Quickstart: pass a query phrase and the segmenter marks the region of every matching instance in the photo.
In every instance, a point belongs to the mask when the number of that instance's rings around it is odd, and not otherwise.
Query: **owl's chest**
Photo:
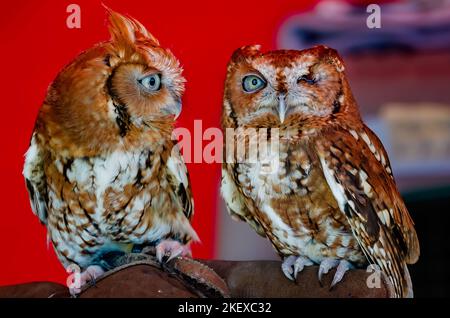
[[[308,153],[306,145],[293,144],[295,145],[281,143],[277,149],[268,149],[268,155],[260,158],[252,162],[244,162],[237,165],[237,174],[238,182],[245,195],[255,201],[263,202],[269,199],[280,198],[290,195],[299,196],[306,195],[311,189],[317,181],[319,171],[315,165],[311,154]]]
[[[237,166],[237,174],[238,182],[247,200],[247,205],[259,222],[265,229],[267,236],[281,253],[286,255],[293,254],[306,255],[315,261],[319,261],[325,257],[341,257],[353,254],[359,256],[359,249],[344,214],[340,211],[317,161],[306,145],[296,144],[292,145],[280,145],[279,154],[272,155],[272,160],[267,164],[263,162],[251,163],[242,163]],[[272,171],[266,167],[272,166]],[[278,162],[273,160],[278,157]]]
[[[106,156],[88,157],[69,159],[57,158],[45,168],[49,187],[49,199],[50,221],[55,220],[64,215],[63,221],[79,227],[87,226],[94,223],[94,229],[98,228],[104,233],[114,231],[114,227],[120,228],[125,216],[135,213],[141,213],[153,196],[157,196],[160,188],[156,183],[152,185],[159,175],[161,166],[160,156],[150,149],[144,149],[139,151],[123,152],[113,152]]]

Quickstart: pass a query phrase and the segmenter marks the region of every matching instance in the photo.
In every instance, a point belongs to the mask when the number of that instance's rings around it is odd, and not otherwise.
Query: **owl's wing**
[[[221,193],[224,200],[226,204],[228,212],[231,216],[247,223],[261,236],[266,237],[265,232],[261,225],[257,222],[250,212],[245,204],[243,194],[239,190],[234,180],[226,168],[227,167],[223,167],[222,170]]]
[[[40,221],[45,225],[47,222],[47,187],[44,169],[44,151],[40,145],[36,141],[35,135],[33,135],[28,149],[25,156],[25,162],[23,172],[25,179],[31,205],[34,214],[39,217]]]
[[[352,229],[354,235],[357,239],[369,262],[377,264],[380,268],[392,278],[398,295],[406,295],[410,283],[405,263],[415,263],[419,257],[420,251],[419,244],[413,222],[396,187],[386,152],[376,135],[368,127],[364,126],[359,129],[349,130],[338,128],[327,131],[316,141],[317,150],[324,175],[341,211],[345,214]]]
[[[189,179],[189,175],[183,158],[180,153],[177,144],[172,149],[171,153],[167,161],[168,172],[171,177],[169,181],[171,185],[178,197],[181,201],[182,206],[184,215],[190,220],[193,215],[194,211],[194,205]]]

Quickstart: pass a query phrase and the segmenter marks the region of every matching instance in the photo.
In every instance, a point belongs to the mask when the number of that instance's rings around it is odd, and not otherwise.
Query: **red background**
[[[0,117],[2,182],[0,186],[2,202],[0,228],[0,285],[39,280],[65,281],[66,274],[54,255],[53,249],[47,247],[45,229],[32,214],[21,172],[23,163],[23,156],[27,148],[36,115],[48,86],[62,67],[70,61],[81,51],[100,41],[110,39],[106,27],[106,15],[100,1],[84,0],[60,1],[15,1],[2,2],[0,35],[2,42],[1,56],[2,64],[2,109]],[[170,48],[180,60],[185,70],[184,74],[188,81],[184,101],[184,109],[180,119],[180,125],[193,131],[193,119],[203,119],[203,128],[218,126],[226,64],[234,49],[246,44],[261,44],[265,50],[274,48],[276,32],[279,24],[289,15],[311,7],[315,1],[271,1],[267,0],[251,1],[198,2],[182,1],[123,1],[103,0],[105,4],[118,12],[129,14],[142,22],[160,41],[162,45]],[[218,187],[220,168],[218,164],[188,164],[196,205],[194,225],[203,242],[194,246],[194,257],[214,258],[214,237]],[[81,29],[67,29],[66,24],[66,8],[71,2],[81,5]]]

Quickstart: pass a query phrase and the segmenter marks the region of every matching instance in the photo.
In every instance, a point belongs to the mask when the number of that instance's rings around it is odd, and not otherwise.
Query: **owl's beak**
[[[164,108],[165,113],[169,115],[174,115],[174,120],[178,119],[179,115],[181,114],[182,106],[181,102],[177,102],[175,103],[170,105]]]
[[[288,104],[287,106],[285,100],[285,96],[284,94],[280,94],[278,97],[278,113],[281,124],[282,123],[284,122],[286,114],[288,109]]]
[[[180,102],[176,103],[174,114],[175,116],[175,118],[173,119],[177,120],[181,113],[182,107],[182,106],[181,102]]]

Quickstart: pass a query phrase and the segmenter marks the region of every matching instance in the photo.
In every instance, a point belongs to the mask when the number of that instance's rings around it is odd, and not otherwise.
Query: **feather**
[[[380,161],[376,159],[374,147],[387,158],[385,151],[381,144],[367,128],[363,127],[358,133],[361,138],[356,139],[349,130],[336,128],[327,130],[322,137],[316,141],[321,164],[324,175],[331,190],[339,205],[341,212],[346,216],[354,234],[370,262],[378,264],[389,276],[394,278],[394,285],[399,296],[406,296],[411,288],[408,284],[409,279],[408,274],[404,269],[406,263],[414,263],[419,255],[419,244],[412,220],[395,185],[394,181]],[[338,148],[344,155],[335,158],[331,147]],[[353,176],[345,167],[352,167],[360,172],[357,176]],[[393,211],[392,215],[386,211]],[[353,149],[361,149],[357,152]]]
[[[43,224],[46,224],[48,215],[47,208],[47,201],[48,201],[45,175],[44,170],[44,152],[41,146],[37,142],[35,135],[33,135],[30,144],[30,146],[25,156],[25,162],[23,172],[25,179],[31,205],[33,213],[38,217]]]
[[[134,45],[137,41],[142,40],[146,40],[150,42],[155,46],[159,46],[159,41],[150,33],[147,30],[140,22],[135,19],[131,17],[127,17],[116,12],[104,5],[104,6],[108,13],[109,17],[109,29],[111,36],[111,41],[117,43],[124,43],[129,46],[130,45]]]

